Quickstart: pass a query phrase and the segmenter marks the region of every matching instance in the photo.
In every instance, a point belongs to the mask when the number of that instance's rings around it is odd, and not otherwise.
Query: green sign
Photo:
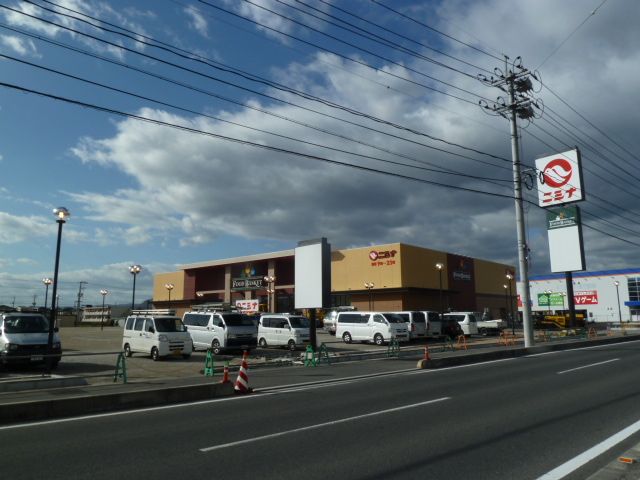
[[[564,295],[560,293],[552,293],[548,294],[542,293],[538,293],[538,305],[541,306],[561,306],[561,307],[565,305]]]
[[[561,228],[580,226],[580,221],[579,208],[575,207],[565,207],[561,209],[547,210],[547,220],[548,230],[553,230]]]

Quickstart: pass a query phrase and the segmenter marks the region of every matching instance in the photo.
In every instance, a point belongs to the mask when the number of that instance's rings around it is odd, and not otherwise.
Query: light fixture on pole
[[[374,288],[375,284],[372,282],[367,282],[365,283],[364,284],[365,288],[369,291],[369,310],[372,311],[372,294],[371,290]]]
[[[543,293],[546,295],[548,307],[548,313],[550,316],[551,299],[550,294],[551,296],[552,291],[548,290],[550,291],[545,290]]]
[[[63,224],[70,215],[69,211],[64,207],[58,207],[53,210],[53,214],[57,218],[56,222],[58,223],[58,231],[56,253],[54,272],[52,298],[52,304],[49,324],[47,348],[46,373],[50,374],[52,367],[53,360],[51,355],[53,354],[53,340],[56,317],[56,307],[58,276],[62,231]]]
[[[444,263],[438,263],[435,265],[439,272],[439,286],[440,308],[440,318],[442,322],[444,310],[443,309],[443,297],[442,276],[442,271],[444,267]]]
[[[171,292],[174,287],[174,284],[166,284],[165,287],[167,288],[168,292],[168,308],[170,311],[171,305]]]
[[[53,282],[51,278],[46,278],[42,280],[46,287],[45,293],[44,310],[44,314],[46,317],[47,308],[48,294],[49,284],[50,286]]]
[[[267,284],[267,290],[266,288],[267,295],[267,299],[268,309],[270,313],[274,313],[271,308],[275,307],[275,286],[276,276],[264,276],[264,280]]]
[[[104,321],[105,305],[105,298],[108,293],[108,291],[104,289],[99,292],[102,294],[103,298],[102,306],[101,325],[101,330],[103,330]]]
[[[567,295],[566,291],[559,294],[562,296],[563,304],[563,316],[565,313],[565,299]]]
[[[136,281],[136,277],[140,272],[143,268],[139,265],[134,265],[129,267],[130,272],[133,276],[133,284],[132,303],[131,308],[132,312],[135,307],[135,295]]]
[[[509,307],[508,290],[508,286],[509,285],[505,284],[503,286],[505,294],[505,315],[508,320],[509,317]]]
[[[619,314],[619,321],[621,326],[622,326],[622,322],[621,311],[619,293],[619,284],[621,284],[617,281],[614,282],[614,283],[616,287],[617,299]]]
[[[509,295],[509,310],[507,314],[510,318],[512,325],[512,334],[515,335],[515,331],[516,315],[513,311],[512,283],[511,283],[514,277],[511,273],[507,273],[506,278],[508,279]]]

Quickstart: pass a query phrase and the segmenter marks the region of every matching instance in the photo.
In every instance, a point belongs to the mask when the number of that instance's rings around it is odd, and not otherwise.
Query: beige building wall
[[[397,243],[388,245],[368,247],[350,250],[345,250],[332,253],[332,291],[338,291],[361,290],[365,289],[364,283],[374,283],[374,291],[379,288],[398,288],[402,286],[401,256],[401,244]],[[376,251],[375,259],[369,256]]]
[[[412,287],[436,289],[440,289],[440,276],[436,264],[441,263],[445,266],[442,271],[442,289],[448,290],[447,259],[446,253],[399,243],[403,258],[402,273],[402,285],[406,287]]]
[[[173,290],[171,290],[171,300],[184,300],[184,271],[180,271],[176,272],[173,272],[157,274],[154,277],[154,283],[153,300],[158,301],[169,301],[169,291],[166,287],[167,284],[173,284],[174,286]]]
[[[474,259],[475,267],[475,274],[476,290],[477,294],[487,294],[505,296],[505,291],[504,286],[509,284],[507,277],[506,279],[507,270],[514,272],[516,271],[515,267],[483,260]],[[515,295],[516,282],[515,284],[515,277],[511,282],[512,293]]]

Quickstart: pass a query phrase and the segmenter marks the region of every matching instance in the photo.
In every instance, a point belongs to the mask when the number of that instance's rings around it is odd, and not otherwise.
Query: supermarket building
[[[388,311],[427,310],[438,311],[445,310],[488,312],[492,319],[507,318],[508,313],[517,311],[516,281],[507,279],[507,274],[515,276],[514,266],[398,243],[386,245],[331,251],[331,294],[332,306],[351,305],[361,310]],[[189,264],[179,266],[179,271],[154,275],[153,307],[175,309],[179,316],[196,304],[222,302],[234,305],[239,301],[257,306],[263,311],[290,312],[295,308],[295,249],[291,250]],[[270,282],[265,281],[265,277],[276,277]],[[443,264],[440,271],[436,264]]]

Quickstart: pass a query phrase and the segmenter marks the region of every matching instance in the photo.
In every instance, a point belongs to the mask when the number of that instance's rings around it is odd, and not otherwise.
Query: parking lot
[[[201,376],[205,368],[207,351],[199,349],[194,352],[189,359],[183,359],[181,355],[166,358],[156,362],[152,361],[149,355],[135,354],[130,358],[121,357],[123,327],[62,327],[59,332],[63,351],[63,359],[54,374],[64,376],[81,376],[92,384],[113,382],[117,365],[121,373],[122,366],[119,362],[125,361],[127,377],[138,382],[146,379],[175,378],[180,377]],[[305,358],[305,348],[300,348],[294,352],[276,347],[251,349],[247,362],[250,368],[268,365],[289,365],[293,362],[303,362]],[[347,345],[340,339],[322,330],[317,330],[317,346],[324,343],[332,356],[357,352],[388,352],[388,345],[377,346],[372,343],[354,343]],[[220,375],[226,361],[232,367],[241,365],[242,351],[231,351],[213,357],[215,375]],[[44,366],[28,366],[26,367],[12,367],[6,372],[0,378],[44,375]],[[401,343],[400,347],[404,350],[414,347],[418,355],[422,354],[424,346],[443,347],[442,339],[421,339],[408,343]],[[490,341],[495,343],[496,339],[478,338],[468,340],[473,343]]]

